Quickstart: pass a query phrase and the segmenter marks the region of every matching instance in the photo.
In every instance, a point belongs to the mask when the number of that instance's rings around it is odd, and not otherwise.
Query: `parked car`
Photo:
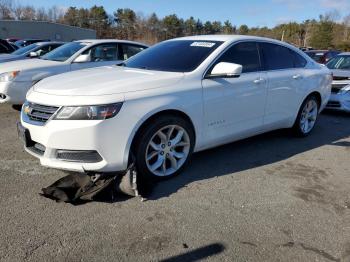
[[[148,47],[147,46],[136,42],[116,40],[84,40],[67,43],[46,54],[38,59],[15,61],[4,63],[0,63],[0,103],[7,102],[16,105],[23,103],[27,92],[32,85],[49,76],[71,71],[94,67],[109,65],[120,63],[124,60]]]
[[[22,40],[18,38],[8,38],[5,40],[11,43],[15,43],[17,41]]]
[[[350,112],[350,52],[346,53],[342,53],[332,59],[326,64],[328,68],[332,71],[333,75],[332,92],[330,99],[327,105],[327,109],[332,109]]]
[[[56,48],[64,44],[64,42],[38,42],[40,43],[35,43],[25,47],[19,49],[15,51],[10,54],[4,54],[0,55],[0,63],[8,62],[12,61],[21,60],[29,58],[37,58],[50,52]]]
[[[5,40],[1,39],[0,39],[0,54],[6,54],[14,52],[16,49],[9,43]]]
[[[300,50],[305,52],[306,51],[315,50],[311,47],[299,47]]]
[[[310,51],[305,51],[306,54],[312,58],[312,59],[321,64],[326,64],[330,59],[334,57],[340,53],[340,51],[330,50],[308,50]]]
[[[279,128],[292,128],[299,136],[308,136],[313,129],[319,113],[327,104],[331,90],[331,74],[327,67],[318,64],[301,51],[291,45],[271,39],[245,36],[222,36],[215,35],[179,38],[160,43],[140,53],[126,61],[120,66],[103,67],[73,72],[47,78],[36,84],[27,94],[27,100],[22,109],[21,123],[18,128],[27,151],[40,159],[42,165],[55,168],[79,171],[117,171],[126,169],[132,152],[138,172],[149,178],[163,178],[178,174],[188,161],[192,153]]]
[[[51,40],[49,39],[21,39],[23,40],[19,40],[13,43],[20,48],[30,45],[34,43],[43,42],[48,42]]]

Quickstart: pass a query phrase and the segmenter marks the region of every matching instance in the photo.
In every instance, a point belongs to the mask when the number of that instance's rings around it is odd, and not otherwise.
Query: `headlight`
[[[0,82],[6,82],[14,80],[19,73],[21,71],[11,71],[13,72],[8,72],[0,74]]]
[[[118,114],[121,108],[123,103],[117,103],[113,104],[104,105],[84,106],[70,106],[62,107],[54,117],[53,120],[102,120],[111,118]]]

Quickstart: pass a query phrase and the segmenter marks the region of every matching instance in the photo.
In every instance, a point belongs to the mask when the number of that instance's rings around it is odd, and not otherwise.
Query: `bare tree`
[[[13,10],[13,1],[11,0],[0,0],[0,19],[11,19],[15,18],[13,16],[12,8]]]
[[[36,9],[36,20],[41,21],[48,21],[49,19],[47,12],[45,8],[41,7],[41,8]]]

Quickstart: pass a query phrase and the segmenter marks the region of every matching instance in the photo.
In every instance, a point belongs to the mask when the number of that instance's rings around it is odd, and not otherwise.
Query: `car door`
[[[99,44],[92,47],[84,51],[81,55],[89,57],[86,61],[82,62],[73,62],[71,65],[71,70],[78,70],[88,68],[103,66],[113,65],[118,63],[119,62],[118,57],[118,44],[116,43],[106,43],[102,44]]]
[[[208,71],[209,74],[213,67],[220,62],[228,62],[242,65],[242,74],[237,78],[224,78],[202,79],[204,110],[204,123],[206,132],[206,136],[209,146],[228,142],[240,138],[247,137],[260,131],[263,125],[263,122],[267,91],[267,83],[265,73],[261,72],[262,66],[257,43],[253,42],[240,42],[229,48],[211,67]]]
[[[295,116],[300,106],[300,100],[304,93],[303,91],[305,83],[303,79],[305,76],[305,71],[303,68],[307,63],[305,59],[298,54],[287,47],[281,45],[270,43],[259,43],[260,46],[264,64],[268,80],[268,91],[264,124],[266,129],[272,129],[286,127]]]

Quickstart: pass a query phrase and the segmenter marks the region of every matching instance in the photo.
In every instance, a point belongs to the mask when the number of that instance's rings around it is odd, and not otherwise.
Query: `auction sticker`
[[[194,42],[190,45],[193,47],[201,47],[212,48],[215,44],[216,43],[208,42]]]

